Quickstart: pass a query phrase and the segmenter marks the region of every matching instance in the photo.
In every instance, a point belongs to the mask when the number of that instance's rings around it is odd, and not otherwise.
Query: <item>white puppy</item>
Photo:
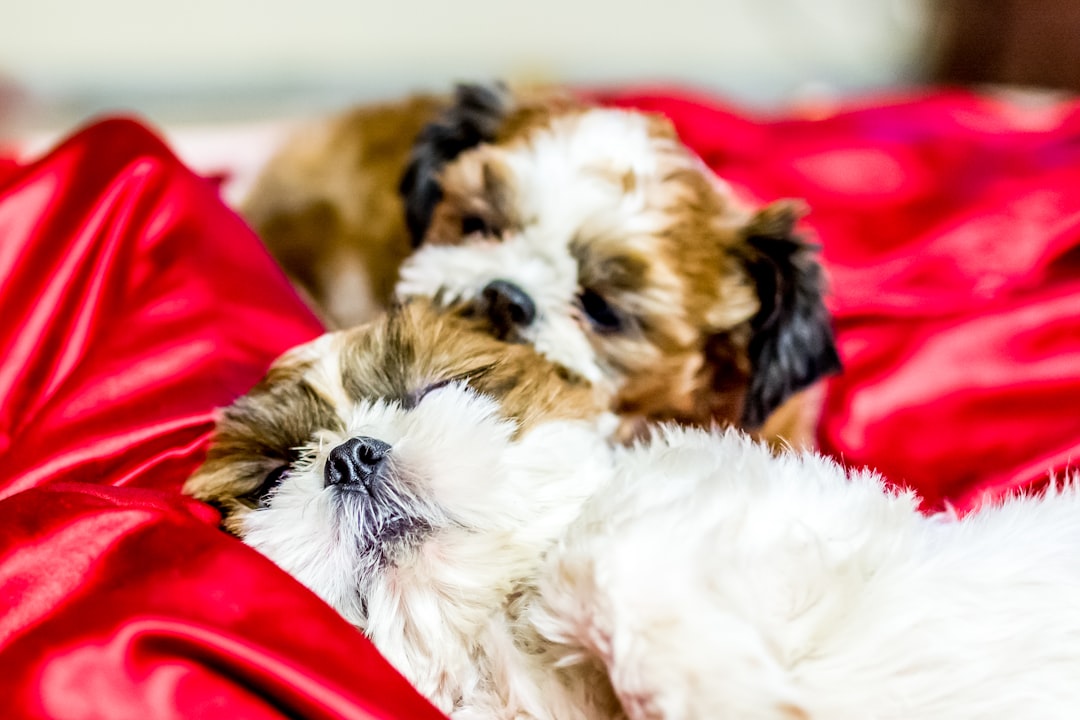
[[[850,473],[818,455],[774,454],[740,434],[668,428],[632,448],[611,448],[603,441],[614,423],[607,400],[581,379],[546,361],[531,345],[501,343],[471,321],[413,304],[372,326],[329,335],[282,357],[262,384],[223,413],[207,462],[185,490],[222,508],[226,527],[296,576],[356,625],[436,706],[458,718],[693,718],[865,720],[1062,719],[1080,717],[1080,494],[1072,487],[983,509],[963,518],[923,516],[913,495],[892,493],[872,472]]]

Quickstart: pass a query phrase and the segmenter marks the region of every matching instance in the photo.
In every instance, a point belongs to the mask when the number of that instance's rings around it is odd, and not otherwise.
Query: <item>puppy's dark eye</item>
[[[271,491],[278,487],[285,478],[291,466],[286,464],[277,467],[268,473],[260,485],[253,491],[247,494],[247,498],[252,501],[263,507],[267,507],[269,498]]]
[[[476,234],[489,235],[491,230],[487,222],[481,217],[474,215],[467,215],[462,218],[461,224],[462,234],[465,236]]]
[[[598,331],[605,332],[612,332],[620,330],[623,324],[622,319],[616,310],[610,306],[604,298],[593,290],[587,289],[580,294],[579,299],[582,308],[589,320]]]

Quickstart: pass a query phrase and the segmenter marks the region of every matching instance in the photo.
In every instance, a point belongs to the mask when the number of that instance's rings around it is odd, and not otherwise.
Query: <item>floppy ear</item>
[[[426,126],[418,136],[399,186],[399,192],[404,200],[407,226],[411,235],[413,248],[419,246],[429,226],[434,208],[442,198],[439,175],[444,166],[463,152],[480,144],[494,140],[500,125],[510,110],[509,90],[500,82],[489,85],[473,84],[459,84],[455,90],[454,101],[437,119]]]
[[[801,203],[781,200],[761,210],[744,229],[749,256],[746,262],[748,271],[756,286],[761,308],[751,319],[751,335],[748,351],[751,368],[750,382],[743,410],[742,423],[748,427],[757,427],[789,396],[813,383],[817,378],[841,370],[829,314],[824,304],[824,277],[816,256],[816,248],[795,235],[794,227],[803,210]]]

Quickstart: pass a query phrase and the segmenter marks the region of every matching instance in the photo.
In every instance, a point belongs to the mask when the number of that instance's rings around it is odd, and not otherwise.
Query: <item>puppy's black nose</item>
[[[339,485],[344,486],[355,485],[370,489],[379,479],[382,466],[391,449],[389,444],[373,438],[361,436],[352,438],[334,448],[329,454],[325,467],[325,485]]]
[[[482,290],[482,304],[495,329],[502,335],[506,335],[518,327],[527,327],[535,320],[536,314],[535,304],[528,294],[515,284],[504,280],[493,280]]]

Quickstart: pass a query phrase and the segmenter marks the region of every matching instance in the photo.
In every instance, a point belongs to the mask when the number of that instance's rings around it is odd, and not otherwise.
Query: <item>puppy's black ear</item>
[[[749,344],[751,376],[742,419],[744,425],[751,428],[760,426],[772,411],[794,393],[808,386],[820,377],[839,371],[841,366],[834,339],[830,316],[824,304],[824,278],[815,247],[795,235],[795,224],[804,211],[801,203],[781,200],[761,210],[745,228],[748,252],[747,269],[756,286],[761,308],[751,320],[751,338]]]
[[[413,248],[419,246],[429,226],[434,208],[442,198],[439,175],[444,166],[466,150],[495,139],[497,131],[510,109],[510,97],[508,89],[501,82],[489,85],[473,84],[458,84],[452,104],[444,110],[438,119],[428,124],[418,135],[399,187],[399,192],[404,200],[407,226],[411,236]]]

